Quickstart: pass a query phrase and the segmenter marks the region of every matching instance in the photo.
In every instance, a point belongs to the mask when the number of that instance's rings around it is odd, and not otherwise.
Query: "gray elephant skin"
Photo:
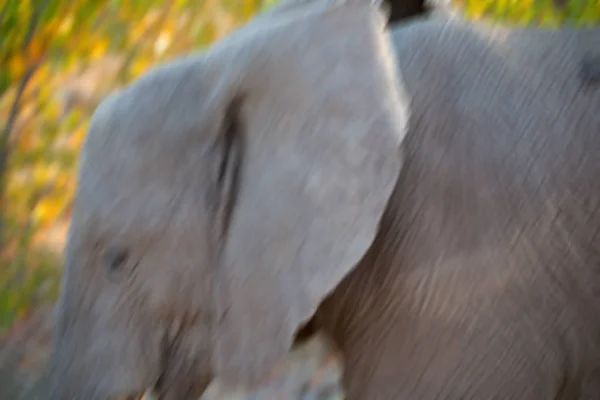
[[[157,68],[102,103],[95,112],[81,153],[79,177],[67,247],[48,395],[50,400],[100,400],[152,390],[162,400],[196,400],[214,378],[233,385],[258,386],[291,348],[296,331],[309,320],[333,341],[345,358],[344,389],[348,400],[459,399],[593,399],[600,380],[600,86],[591,66],[600,51],[600,30],[550,30],[491,28],[459,21],[419,20],[390,31],[380,10],[369,5],[312,3],[291,7],[257,18],[201,54],[184,57]]]

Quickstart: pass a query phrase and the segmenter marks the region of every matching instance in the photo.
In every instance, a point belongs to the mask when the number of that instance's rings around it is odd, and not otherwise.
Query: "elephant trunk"
[[[59,375],[51,379],[45,400],[106,400],[115,398],[124,399],[134,398],[137,399],[142,396],[133,397],[134,395],[125,394],[121,396],[113,396],[110,390],[99,385],[90,384],[91,382],[78,381],[71,377],[66,377]]]
[[[78,357],[73,357],[68,353],[61,353],[58,349],[51,362],[47,384],[46,400],[78,400],[139,399],[145,391],[128,377],[128,372],[124,371],[122,367],[116,366],[112,368],[104,366],[102,362],[95,366],[82,364]]]
[[[123,341],[123,335],[96,331],[92,335],[70,334],[58,338],[54,347],[48,370],[46,400],[80,400],[139,399],[148,388],[152,387],[158,378],[159,372],[159,363],[150,361],[147,353],[141,351],[141,346],[133,341]]]

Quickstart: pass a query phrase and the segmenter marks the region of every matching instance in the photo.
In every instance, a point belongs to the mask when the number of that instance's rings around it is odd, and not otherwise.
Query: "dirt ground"
[[[268,385],[255,392],[250,393],[224,387],[217,382],[213,383],[201,400],[331,400],[344,399],[339,385],[340,373],[340,362],[330,347],[322,337],[317,336],[291,352],[285,361],[275,369]],[[36,385],[37,379],[40,375],[49,354],[51,339],[51,315],[46,309],[42,311],[14,329],[10,334],[0,338],[0,400],[35,400],[43,398],[43,393]],[[144,400],[151,400],[150,395]]]

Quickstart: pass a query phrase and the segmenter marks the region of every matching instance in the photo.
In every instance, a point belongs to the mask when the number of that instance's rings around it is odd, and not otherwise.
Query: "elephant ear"
[[[296,329],[311,317],[320,303],[357,264],[371,245],[401,168],[400,144],[405,132],[407,118],[406,101],[401,93],[389,35],[385,28],[385,18],[379,9],[368,4],[342,4],[324,8],[307,6],[248,25],[215,46],[206,54],[205,63],[218,77],[209,98],[212,103],[210,115],[225,115],[224,109],[233,109],[237,151],[238,179],[224,179],[236,187],[224,191],[234,196],[214,284],[216,308],[220,317],[214,332],[213,366],[217,377],[230,383],[252,385],[261,381],[289,350]]]

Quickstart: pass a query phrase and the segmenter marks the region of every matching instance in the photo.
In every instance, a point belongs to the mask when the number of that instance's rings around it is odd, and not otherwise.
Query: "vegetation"
[[[56,297],[62,247],[69,217],[71,200],[75,185],[76,157],[85,135],[89,118],[95,106],[109,91],[130,81],[153,65],[183,53],[204,47],[253,15],[266,2],[259,0],[188,1],[184,0],[4,0],[0,13],[0,119],[2,123],[0,141],[1,216],[0,231],[0,329],[7,327],[17,319],[25,317],[40,304]]]
[[[75,181],[76,160],[91,114],[98,103],[108,92],[131,81],[152,66],[180,54],[203,48],[249,18],[260,9],[271,6],[272,0],[0,0],[0,317],[0,332],[27,316],[40,305],[53,300],[57,293],[63,243],[68,224]],[[595,0],[453,0],[471,18],[491,17],[516,24],[533,24],[554,27],[564,24],[590,25],[600,23],[600,3]]]
[[[600,23],[600,3],[596,0],[451,0],[454,5],[463,10],[466,16],[472,19],[487,18],[518,26],[532,25],[550,28],[557,28],[562,25],[569,25],[583,27],[593,26]]]

